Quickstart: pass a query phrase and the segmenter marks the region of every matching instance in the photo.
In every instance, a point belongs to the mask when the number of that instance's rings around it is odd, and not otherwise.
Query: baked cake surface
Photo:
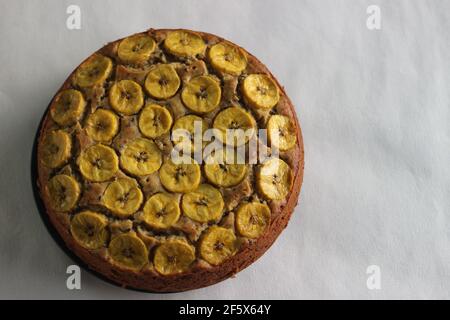
[[[293,106],[280,84],[263,64],[241,47],[214,35],[182,29],[152,29],[108,44],[89,57],[75,69],[52,99],[39,131],[37,154],[39,192],[50,221],[69,248],[92,269],[120,285],[155,292],[175,292],[208,286],[232,276],[252,263],[266,251],[285,227],[297,203],[303,176],[304,156],[301,132]],[[245,130],[246,136],[227,135],[239,129]],[[181,161],[173,156],[183,152],[185,157]]]

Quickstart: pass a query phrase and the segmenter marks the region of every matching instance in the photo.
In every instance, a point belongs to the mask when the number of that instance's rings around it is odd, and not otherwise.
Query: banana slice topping
[[[188,163],[184,163],[184,160],[182,163],[176,164],[169,158],[161,167],[159,174],[162,185],[168,190],[172,192],[181,193],[185,193],[194,190],[199,186],[201,178],[201,173],[200,166],[193,159],[189,159]]]
[[[202,222],[217,221],[222,215],[224,206],[224,202],[220,191],[208,184],[202,184],[195,190],[183,195],[182,200],[182,205],[183,213],[190,218],[198,222]]]
[[[175,95],[179,88],[181,83],[181,81],[174,67],[169,64],[160,64],[150,70],[147,76],[144,84],[147,91],[151,96],[157,99],[166,99],[170,98]]]
[[[229,43],[225,42],[221,42],[216,44],[211,47],[208,53],[208,57],[212,65],[216,70],[234,75],[240,75],[242,71],[246,69],[247,63],[247,59],[245,53],[239,48]]]
[[[110,75],[112,70],[113,65],[111,59],[99,54],[95,54],[82,63],[76,71],[74,75],[73,80],[74,85],[81,88],[85,88],[103,84]]]
[[[236,213],[236,227],[238,231],[242,236],[250,238],[257,238],[261,236],[270,223],[271,213],[270,208],[265,204],[257,202],[253,202],[251,203],[245,203],[239,207]]]
[[[114,150],[110,147],[100,144],[96,144],[82,151],[78,159],[79,168],[81,173],[87,179],[96,182],[100,182],[108,180],[112,178],[117,172],[119,168],[118,165],[119,161],[117,155]]]
[[[242,87],[242,91],[244,96],[249,104],[253,107],[257,109],[269,109],[274,107],[278,103],[279,99],[279,91],[278,87],[274,81],[269,76],[262,74],[251,74],[246,77],[243,82]]]
[[[79,183],[72,177],[64,174],[60,174],[55,176],[50,179],[47,186],[49,195],[51,200],[51,205],[54,210],[59,211],[66,212],[71,210],[76,204],[79,198],[80,194],[80,188]]]
[[[208,129],[208,124],[205,120],[198,116],[191,114],[178,118],[175,122],[172,128],[172,138],[175,145],[180,144],[180,150],[182,146],[183,150],[190,150],[191,152],[195,152],[205,146],[206,142],[197,145],[194,143],[195,133],[195,125],[197,124],[199,127],[198,133],[200,134],[199,138],[203,137],[204,132]],[[183,147],[183,145],[187,145]]]
[[[131,215],[137,211],[140,207],[143,201],[143,196],[142,192],[139,187],[138,183],[134,180],[126,178],[121,178],[109,184],[104,193],[102,198],[104,206],[107,208],[115,215],[122,218],[127,217]]]
[[[291,149],[295,146],[297,140],[295,128],[292,122],[288,117],[281,115],[272,115],[269,119],[267,126],[268,135],[269,143],[280,150],[285,151]]]
[[[199,76],[192,79],[187,83],[185,85],[182,91],[181,96],[183,102],[185,106],[194,112],[199,113],[207,113],[213,111],[219,104],[221,97],[221,89],[218,81],[210,76]]]
[[[238,248],[237,242],[237,238],[232,230],[217,226],[211,226],[205,233],[202,238],[200,244],[200,254],[203,259],[209,263],[213,265],[218,265],[220,264],[235,254]]]
[[[144,101],[144,97],[142,89],[139,84],[132,80],[122,80],[117,82],[110,88],[109,95],[109,101],[113,109],[118,112],[124,115],[132,115],[137,113],[142,108]]]
[[[281,200],[285,198],[288,194],[291,188],[293,181],[292,171],[288,164],[282,160],[277,158],[273,158],[263,163],[258,172],[257,173],[257,184],[258,188],[265,198],[275,200]]]
[[[170,275],[182,273],[188,270],[191,265],[195,259],[195,249],[193,246],[182,240],[168,240],[157,247],[155,251],[154,262],[155,269],[162,275]]]
[[[53,102],[50,107],[50,113],[52,118],[58,125],[63,126],[69,126],[74,124],[79,121],[84,111],[86,104],[86,102],[81,92],[77,90],[73,89],[66,89],[68,90],[61,91],[55,98]]]
[[[230,187],[234,186],[238,184],[243,180],[246,175],[247,171],[247,166],[243,163],[238,163],[236,155],[233,159],[227,159],[227,154],[229,149],[223,149],[210,156],[205,160],[204,171],[205,175],[210,182],[215,185],[221,187]]]
[[[170,130],[173,121],[170,113],[167,108],[161,106],[156,104],[148,104],[142,111],[139,118],[139,128],[143,134],[147,137],[151,138],[155,138],[160,136],[166,133]]]
[[[108,224],[108,219],[103,215],[99,213],[91,211],[84,211],[75,215],[72,219],[70,225],[70,229],[73,236],[76,241],[83,247],[87,249],[98,249],[104,246],[109,237],[109,233],[106,228]]]
[[[114,262],[123,267],[136,270],[142,269],[148,262],[148,251],[146,246],[144,242],[133,232],[121,234],[112,239],[109,245],[108,250],[111,257]]]
[[[147,61],[156,48],[156,44],[154,40],[149,36],[145,34],[139,34],[123,39],[118,46],[118,55],[121,60],[126,63],[141,63]]]
[[[229,107],[218,114],[214,120],[212,127],[218,129],[221,134],[220,139],[228,145],[235,146],[239,146],[247,143],[252,136],[256,133],[256,121],[250,113],[241,107]]]
[[[177,30],[175,31],[169,32],[164,42],[164,46],[168,52],[174,55],[181,56],[193,56],[205,53],[206,45],[202,38],[196,33],[182,30]]]
[[[106,143],[111,141],[115,137],[118,132],[119,128],[119,123],[118,116],[113,112],[109,110],[105,109],[97,109],[94,113],[90,114],[86,122],[86,131],[89,137],[98,142]]]
[[[70,136],[64,131],[58,130],[48,133],[44,138],[42,144],[42,153],[41,158],[44,165],[50,168],[56,168],[61,166],[66,163],[69,159],[71,155],[72,142]]]
[[[143,216],[143,220],[149,227],[157,229],[167,229],[174,225],[178,220],[180,216],[180,210],[178,200],[174,195],[167,193],[157,193],[149,198],[146,203],[143,210],[144,212]]]
[[[122,168],[129,173],[138,176],[148,175],[156,171],[161,167],[162,161],[162,156],[160,150],[154,142],[148,139],[142,138],[138,138],[128,143],[127,143],[121,153],[120,162]]]

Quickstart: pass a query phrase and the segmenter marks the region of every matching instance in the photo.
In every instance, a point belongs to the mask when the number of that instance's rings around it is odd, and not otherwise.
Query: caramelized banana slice
[[[72,89],[68,89],[60,92],[55,98],[51,105],[50,109],[50,113],[52,118],[58,125],[63,126],[69,126],[74,124],[79,121],[84,111],[86,104],[86,102],[81,92],[77,90]]]
[[[121,234],[113,238],[110,243],[108,248],[111,258],[119,265],[126,268],[138,270],[143,268],[148,262],[148,251],[143,241],[133,233],[130,232]]]
[[[291,188],[293,182],[293,178],[291,169],[287,163],[282,160],[277,158],[274,158],[267,161],[262,165],[257,173],[257,184],[258,188],[263,195],[268,199],[279,200],[284,199],[288,194]]]
[[[194,56],[198,54],[204,54],[206,47],[206,45],[202,38],[197,34],[192,32],[181,30],[178,30],[169,32],[164,42],[164,48],[172,54],[179,56]]]
[[[250,113],[240,107],[229,107],[218,114],[214,120],[213,127],[219,130],[221,140],[228,145],[235,146],[239,146],[248,142],[251,137],[256,133],[256,122]]]
[[[247,168],[245,164],[241,164],[236,161],[238,157],[234,157],[234,162],[232,158],[227,160],[226,149],[223,150],[217,152],[213,155],[211,155],[205,160],[204,171],[206,176],[209,181],[215,185],[221,187],[231,187],[236,185],[240,183],[244,178],[247,172]]]
[[[94,54],[79,66],[74,75],[73,80],[74,85],[82,88],[91,87],[95,85],[100,85],[104,83],[106,79],[110,76],[112,69],[112,62],[110,58],[103,56],[99,54]]]
[[[264,109],[269,109],[273,107],[278,103],[279,99],[279,91],[278,87],[274,81],[268,76],[263,74],[251,74],[244,79],[242,86],[242,91],[244,96],[250,105],[255,108]]]
[[[104,246],[108,238],[109,234],[106,228],[108,224],[108,219],[103,215],[95,212],[89,211],[84,211],[75,215],[71,221],[70,225],[70,229],[73,236],[76,241],[83,247],[87,249],[96,249],[100,248]]]
[[[148,93],[153,97],[157,99],[167,99],[175,95],[179,88],[181,82],[179,77],[173,66],[169,64],[159,64],[152,69],[148,74],[145,81],[145,87]]]
[[[271,213],[270,209],[267,205],[257,202],[253,202],[251,203],[246,203],[240,206],[237,211],[236,216],[236,227],[238,231],[242,236],[250,238],[257,238],[263,234],[265,230],[270,224]]]
[[[142,108],[144,101],[144,97],[142,89],[139,84],[132,80],[122,80],[115,83],[111,88],[109,92],[109,101],[113,109],[118,112],[125,115],[132,115],[137,113]]]
[[[201,222],[217,221],[222,215],[223,210],[224,206],[224,202],[221,193],[215,188],[208,184],[202,184],[195,190],[183,195],[182,201],[182,205],[183,213],[190,218],[196,221]]]
[[[94,113],[90,114],[87,120],[86,125],[86,131],[89,137],[98,142],[107,142],[111,141],[118,132],[119,128],[119,123],[118,116],[110,110],[102,109],[97,109]]]
[[[292,122],[288,117],[281,115],[272,115],[269,119],[267,124],[268,138],[271,145],[278,148],[279,150],[284,151],[288,150],[294,147],[296,143],[296,135],[295,128]]]
[[[246,69],[247,63],[247,59],[245,53],[239,48],[227,42],[221,42],[212,46],[208,53],[208,57],[213,67],[217,70],[222,72],[229,73],[235,75],[240,75],[242,71]]]
[[[165,229],[169,228],[175,224],[178,220],[180,216],[180,210],[178,200],[174,195],[167,193],[157,193],[149,198],[146,203],[143,210],[143,220],[149,227],[159,229]]]
[[[154,264],[155,268],[160,274],[165,275],[170,275],[175,274],[182,273],[188,270],[190,266],[195,260],[195,248],[187,243],[186,241],[178,240],[168,240],[156,248],[155,253],[154,260]]]
[[[146,136],[150,138],[155,138],[160,136],[166,133],[170,130],[173,121],[170,112],[166,108],[156,104],[148,104],[143,110],[140,115],[139,120],[139,127],[142,133]]]
[[[121,178],[109,184],[104,193],[103,198],[103,204],[117,216],[122,218],[127,217],[131,215],[138,210],[143,201],[143,195],[136,181],[126,178]]]
[[[78,161],[80,171],[85,178],[92,181],[99,182],[105,181],[111,179],[115,175],[118,170],[118,158],[114,150],[110,147],[100,144],[95,145],[91,146],[81,152]]]
[[[161,167],[159,174],[162,185],[168,190],[172,192],[183,193],[188,192],[194,190],[199,186],[201,177],[201,173],[199,165],[193,159],[189,159],[190,163],[185,163],[175,164],[172,160],[168,159]]]
[[[219,104],[221,97],[221,89],[218,81],[210,76],[198,76],[189,81],[184,87],[182,91],[181,96],[183,102],[186,106],[188,108],[194,112],[199,113],[207,113],[213,111]]]
[[[55,176],[50,179],[47,186],[49,195],[51,200],[51,205],[54,210],[63,212],[70,211],[76,204],[79,198],[80,194],[80,190],[79,183],[72,177],[64,174],[60,174]]]
[[[217,226],[212,226],[206,231],[201,240],[200,245],[200,254],[203,259],[209,263],[213,265],[218,265],[235,254],[238,248],[237,242],[237,238],[232,230]]]
[[[195,128],[196,122],[199,127],[199,134],[201,138],[208,127],[208,123],[203,119],[195,115],[187,115],[177,119],[174,124],[172,129],[173,139],[175,145],[180,144],[187,144],[187,147],[183,149],[186,150],[197,151],[197,149],[206,146],[206,141],[196,147],[194,142],[195,132]]]
[[[148,60],[155,49],[156,45],[155,41],[149,36],[145,34],[140,34],[125,38],[121,41],[118,47],[118,55],[120,59],[126,63],[140,63],[144,62]]]
[[[156,171],[161,167],[162,161],[162,155],[156,144],[152,141],[144,138],[138,138],[126,144],[121,153],[120,162],[122,168],[129,173],[138,176],[148,175]]]
[[[67,162],[71,155],[71,151],[72,143],[69,134],[63,131],[59,130],[57,131],[53,131],[47,134],[44,138],[42,144],[42,156],[41,158],[44,165],[50,168],[56,168],[61,166]]]

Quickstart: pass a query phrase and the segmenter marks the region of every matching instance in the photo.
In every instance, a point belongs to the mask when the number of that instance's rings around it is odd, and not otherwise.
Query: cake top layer
[[[299,166],[301,148],[298,140],[299,134],[291,104],[275,79],[262,64],[240,47],[212,35],[183,30],[150,30],[109,44],[88,58],[74,71],[50,104],[48,115],[42,127],[38,150],[40,183],[46,208],[67,230],[77,245],[100,257],[118,269],[153,273],[158,276],[181,274],[221,265],[245,247],[266,235],[274,218],[281,213],[291,192]]]

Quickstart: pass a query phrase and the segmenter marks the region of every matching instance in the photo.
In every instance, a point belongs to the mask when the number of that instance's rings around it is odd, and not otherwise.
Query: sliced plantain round
[[[295,146],[297,140],[295,128],[292,122],[288,117],[281,115],[273,115],[268,119],[267,127],[269,143],[280,150],[285,151],[291,149]]]
[[[288,194],[291,188],[293,181],[292,171],[288,164],[282,160],[277,158],[273,158],[264,162],[257,172],[257,186],[259,190],[265,198],[275,200],[281,200],[285,198]]]
[[[170,53],[174,55],[181,56],[193,56],[205,53],[206,45],[202,38],[197,34],[193,32],[182,30],[176,30],[168,33],[166,38],[164,42],[164,46],[166,50]]]
[[[121,41],[118,47],[118,55],[121,60],[126,63],[134,63],[136,64],[144,62],[148,60],[155,49],[156,45],[155,41],[149,35],[143,34],[139,34],[126,38]]]
[[[143,211],[143,220],[145,224],[152,228],[159,229],[167,229],[174,225],[178,220],[180,216],[180,210],[178,200],[174,195],[167,193],[157,193],[149,198],[145,204]]]
[[[170,130],[173,121],[170,113],[167,108],[161,106],[156,104],[147,104],[142,111],[139,118],[139,128],[142,133],[147,137],[151,138],[155,138],[160,136],[166,133]]]
[[[155,268],[160,274],[165,275],[170,275],[182,273],[188,270],[191,265],[195,259],[195,249],[193,246],[182,240],[168,240],[157,247],[155,251],[154,260],[153,259]]]
[[[91,87],[97,85],[102,85],[105,81],[110,75],[112,70],[113,65],[111,59],[99,54],[95,54],[83,62],[80,66],[75,72],[72,80],[74,85],[83,88]]]
[[[271,211],[269,207],[265,204],[257,202],[253,202],[249,203],[245,203],[239,207],[236,213],[236,227],[238,231],[241,235],[245,237],[254,239],[260,237],[264,233],[265,229],[269,226],[271,217]]]
[[[242,84],[242,91],[244,96],[250,105],[251,106],[257,109],[269,109],[274,107],[278,103],[280,95],[278,87],[274,81],[268,76],[264,74],[252,74],[247,76],[244,80]]]
[[[212,226],[206,230],[200,241],[200,255],[204,260],[213,265],[218,265],[235,254],[238,248],[237,239],[233,231],[232,230],[217,226]]]
[[[208,184],[202,184],[195,190],[183,195],[181,205],[184,214],[193,220],[204,223],[204,222],[217,221],[222,216],[224,205],[223,198],[219,190]]]
[[[185,193],[194,190],[199,186],[201,178],[201,172],[200,167],[196,161],[188,157],[187,159],[178,164],[174,163],[171,159],[168,159],[161,167],[159,174],[162,185],[168,190],[172,192]]]
[[[206,143],[195,144],[194,142],[196,131],[196,126],[198,126],[197,132],[199,141],[202,141],[203,134],[207,130],[208,126],[207,122],[199,116],[193,115],[191,114],[178,118],[175,122],[172,128],[172,139],[175,145],[180,144],[187,144],[186,150],[196,151],[202,148]]]
[[[92,181],[96,182],[100,182],[105,181],[111,179],[115,175],[119,168],[117,163],[119,163],[117,155],[114,150],[110,147],[100,144],[96,144],[82,151],[78,159],[78,163],[80,171],[85,178]]]
[[[119,130],[119,123],[118,116],[113,112],[109,110],[105,109],[97,109],[94,113],[90,114],[86,122],[86,131],[89,137],[98,142],[102,142],[106,143],[112,140]]]
[[[79,198],[80,194],[80,187],[78,182],[71,176],[63,174],[59,174],[51,178],[48,183],[47,187],[50,199],[51,199],[51,205],[54,210],[59,211],[66,212],[71,210],[76,204]]]
[[[55,98],[50,107],[50,113],[52,118],[58,125],[63,126],[69,126],[74,124],[79,121],[84,111],[86,104],[86,102],[81,92],[77,90],[73,89],[68,89],[60,92]]]
[[[239,48],[227,42],[221,42],[216,44],[211,47],[208,53],[208,57],[212,65],[216,70],[234,75],[240,75],[247,65],[247,59],[245,53]]]
[[[179,88],[180,87],[181,81],[175,69],[172,65],[168,64],[159,64],[150,70],[146,78],[144,85],[148,93],[153,97],[157,99],[166,99],[170,98],[175,95]]]
[[[42,142],[42,155],[41,160],[46,167],[52,168],[56,168],[61,166],[67,162],[71,155],[72,142],[70,136],[67,132],[60,130],[49,132],[45,137]]]
[[[109,245],[108,250],[112,260],[120,266],[131,269],[138,270],[142,269],[148,262],[148,251],[146,246],[142,240],[133,232],[124,233],[117,236],[112,239]]]
[[[103,204],[115,215],[121,218],[124,218],[129,216],[136,212],[140,207],[143,201],[143,194],[139,187],[138,183],[135,180],[127,178],[120,178],[113,182],[108,185],[102,197]]]
[[[124,115],[132,115],[137,113],[142,107],[144,103],[144,95],[141,86],[133,80],[121,80],[113,84],[109,91],[109,101],[113,109],[118,112]]]
[[[220,134],[219,136],[222,141],[231,146],[239,146],[247,143],[256,132],[256,122],[252,115],[247,111],[240,107],[233,106],[221,111],[214,120],[213,127],[219,130]]]
[[[108,221],[107,217],[99,213],[87,210],[79,213],[74,216],[71,221],[70,225],[70,229],[73,236],[76,241],[82,246],[87,249],[98,249],[104,246],[109,237],[109,233],[107,229]]]
[[[139,138],[127,143],[121,152],[120,163],[122,168],[129,173],[138,176],[148,175],[156,171],[161,167],[162,161],[162,156],[160,150],[154,142],[148,139],[142,138]]]
[[[211,76],[197,76],[186,83],[181,93],[182,100],[186,107],[196,113],[207,113],[212,111],[218,107],[221,97],[221,90],[219,82]]]
[[[211,155],[205,160],[204,171],[206,178],[213,184],[219,187],[231,187],[236,185],[240,183],[244,178],[246,176],[247,170],[245,163],[241,163],[237,161],[239,157],[235,156],[231,158],[229,155],[234,150],[230,149],[223,149]]]

